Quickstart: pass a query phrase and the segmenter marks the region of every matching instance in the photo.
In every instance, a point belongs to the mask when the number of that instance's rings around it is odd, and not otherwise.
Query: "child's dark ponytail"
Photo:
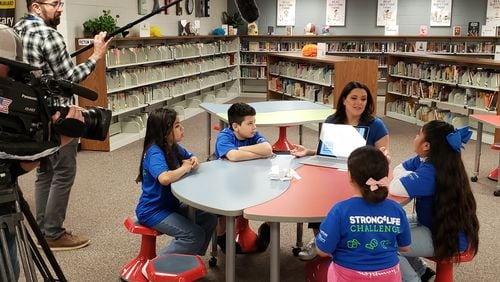
[[[389,170],[388,162],[386,157],[380,150],[373,146],[365,146],[357,149],[352,152],[348,159],[348,168],[352,180],[360,187],[360,191],[364,199],[371,203],[377,203],[383,201],[388,195],[388,181],[387,177]]]

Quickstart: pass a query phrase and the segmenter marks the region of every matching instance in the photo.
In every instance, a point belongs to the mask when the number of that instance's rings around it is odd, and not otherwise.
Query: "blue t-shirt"
[[[398,255],[398,246],[409,246],[411,242],[410,229],[405,212],[399,204],[394,201],[387,199],[375,204],[371,204],[361,197],[353,197],[335,204],[320,225],[320,231],[316,238],[316,246],[323,252],[332,254],[332,259],[335,263],[351,270],[366,271],[375,271],[392,267],[399,263]]]
[[[236,136],[231,128],[228,127],[221,131],[220,132],[217,137],[215,147],[215,157],[218,159],[226,156],[227,153],[231,150],[238,149],[239,147],[253,145],[265,142],[268,142],[263,135],[258,132],[256,132],[254,136],[250,138],[243,140],[239,140]]]
[[[380,118],[376,117],[375,117],[373,121],[369,123],[364,123],[360,121],[359,126],[368,126],[369,128],[369,132],[367,140],[367,145],[371,145],[374,146],[376,142],[387,135],[388,135],[388,130],[384,123]],[[325,121],[325,123],[334,123],[334,115],[330,115]]]
[[[158,178],[161,173],[169,170],[164,152],[158,145],[152,145],[147,150],[144,156],[143,162],[142,181],[142,193],[140,197],[139,202],[136,208],[136,214],[140,223],[141,224],[150,227],[154,226],[160,222],[179,207],[179,200],[172,194],[170,185],[164,186],[158,182]],[[194,156],[185,149],[185,148],[178,144],[179,152],[182,156],[183,159],[188,159]]]
[[[415,207],[417,215],[418,222],[432,230],[433,219],[432,214],[434,197],[436,189],[436,170],[433,164],[426,162],[418,156],[418,155],[402,163],[405,170],[413,172],[399,179],[405,188],[409,196],[416,199]],[[459,235],[459,247],[460,251],[466,251],[468,244],[465,234],[462,231]]]

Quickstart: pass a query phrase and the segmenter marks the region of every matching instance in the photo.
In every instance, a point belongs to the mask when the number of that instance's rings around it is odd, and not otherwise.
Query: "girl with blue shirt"
[[[192,222],[187,216],[188,206],[180,202],[172,193],[170,184],[199,167],[199,160],[178,143],[183,139],[184,129],[175,110],[161,108],[152,112],[148,118],[145,138],[137,182],[142,182],[142,192],[136,210],[136,214],[140,224],[152,228],[173,238],[170,244],[161,251],[160,255],[171,253],[204,255],[216,226],[217,220],[215,215],[201,211],[196,211],[196,222]]]
[[[401,254],[400,261],[403,281],[427,281],[436,273],[428,267],[420,257],[434,257],[440,259],[448,259],[470,248],[473,254],[477,254],[478,244],[479,223],[476,213],[476,204],[460,153],[462,147],[470,138],[472,134],[468,126],[457,130],[451,125],[443,121],[431,121],[423,126],[414,139],[414,149],[417,155],[394,168],[394,178],[389,187],[391,194],[407,197],[416,198],[415,206],[416,214],[408,217],[411,225],[412,240],[411,251]]]
[[[401,275],[399,267],[398,251],[408,251],[411,242],[410,229],[405,213],[400,204],[387,198],[389,181],[387,177],[389,170],[388,160],[380,150],[372,146],[364,146],[353,151],[348,159],[348,173],[354,194],[351,198],[338,203],[331,209],[320,226],[320,231],[316,238],[317,254],[324,257],[331,256],[332,262],[328,270],[328,281],[401,281]]]
[[[336,104],[336,112],[325,119],[325,123],[342,124],[357,126],[369,126],[369,133],[367,139],[367,145],[372,145],[382,150],[389,158],[388,154],[389,136],[388,131],[383,121],[379,118],[373,115],[374,111],[374,102],[369,88],[360,82],[352,81],[347,84],[343,89],[339,98]],[[305,260],[312,260],[316,255],[314,237],[302,250],[299,254],[300,259]],[[294,148],[290,154],[300,157],[310,155],[314,155],[317,151],[294,144]],[[313,229],[314,235],[318,234],[319,223],[309,223],[308,227]]]

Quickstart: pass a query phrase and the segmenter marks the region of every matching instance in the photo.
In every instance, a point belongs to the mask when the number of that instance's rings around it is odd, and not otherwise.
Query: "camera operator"
[[[86,78],[94,69],[97,61],[105,56],[110,40],[105,41],[106,33],[102,32],[94,37],[94,46],[93,53],[87,61],[78,65],[74,64],[67,50],[63,36],[55,29],[59,23],[64,4],[61,0],[27,0],[28,16],[15,24],[14,28],[23,40],[24,52],[24,60],[34,67],[42,69],[44,74],[51,74],[56,79],[65,79],[77,83]],[[88,245],[89,239],[71,234],[63,227],[71,189],[76,175],[76,155],[78,143],[77,138],[57,153],[48,158],[47,170],[37,170],[37,177],[35,188],[36,219],[40,229],[44,235],[48,244],[53,251],[77,249]],[[61,105],[70,105],[73,99],[61,98]]]
[[[39,161],[4,160],[0,158],[0,164],[7,164],[11,178],[10,182],[17,186],[17,177],[32,170],[39,165]],[[7,246],[9,253],[9,258],[1,257],[0,261],[7,263],[8,258],[10,260],[13,267],[15,279],[17,281],[19,277],[19,260],[17,254],[17,249],[15,235],[8,232],[6,232]],[[73,118],[83,122],[82,109],[76,106],[71,106],[67,115],[66,118],[69,119]],[[7,78],[9,73],[9,67],[0,61],[0,77]],[[0,215],[8,214],[14,212],[13,207],[1,205],[0,208]],[[71,142],[74,138],[60,135],[60,143],[59,147],[62,147]],[[6,26],[0,25],[0,34],[5,35],[11,35],[6,33],[6,29],[10,29]],[[52,117],[52,122],[56,121],[60,116],[60,112],[56,112]],[[3,57],[4,53],[0,42],[0,57]],[[7,269],[7,265],[1,265],[2,269]],[[0,252],[0,256],[3,256],[3,252]]]

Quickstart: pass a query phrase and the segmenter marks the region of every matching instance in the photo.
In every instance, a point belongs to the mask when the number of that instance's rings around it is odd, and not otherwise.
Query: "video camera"
[[[14,64],[10,68],[10,74],[8,78],[0,78],[0,138],[0,152],[15,156],[32,156],[59,145],[59,134],[71,137],[82,137],[94,140],[106,140],[111,120],[111,111],[100,107],[91,107],[83,111],[84,123],[74,119],[65,119],[69,108],[60,104],[61,98],[69,98],[74,94],[92,100],[97,100],[97,93],[87,88],[66,80],[58,80],[48,75],[37,75],[37,71],[20,70]],[[51,116],[58,111],[62,114],[56,122],[51,123]]]

